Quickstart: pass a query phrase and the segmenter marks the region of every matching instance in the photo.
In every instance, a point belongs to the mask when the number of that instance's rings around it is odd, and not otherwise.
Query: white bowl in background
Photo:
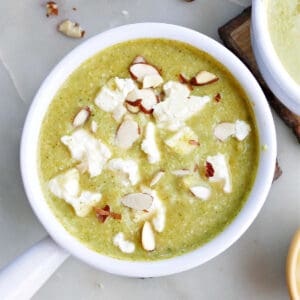
[[[273,46],[270,34],[268,29],[267,6],[267,0],[252,0],[251,25],[251,41],[253,50],[260,72],[271,90],[281,102],[293,112],[300,116],[300,86],[296,82],[289,74],[282,64]]]
[[[102,33],[85,41],[68,54],[51,72],[45,80],[36,95],[27,116],[21,142],[21,172],[27,196],[35,213],[45,228],[56,243],[81,260],[99,269],[115,274],[134,277],[146,277],[161,276],[180,272],[197,266],[209,260],[222,252],[235,242],[246,230],[256,217],[267,197],[273,179],[276,156],[276,138],[273,120],[269,106],[261,89],[251,73],[239,59],[222,45],[210,38],[195,31],[179,26],[157,23],[141,23],[122,26]],[[245,204],[238,215],[229,226],[212,240],[199,248],[183,255],[168,259],[150,262],[121,260],[102,255],[88,248],[65,230],[62,224],[56,218],[47,203],[40,185],[38,170],[38,139],[43,119],[54,96],[62,84],[74,70],[78,68],[83,62],[98,52],[114,44],[139,38],[166,38],[185,42],[208,53],[225,66],[241,84],[252,103],[259,134],[259,143],[267,145],[267,151],[261,152],[257,174],[253,187]]]

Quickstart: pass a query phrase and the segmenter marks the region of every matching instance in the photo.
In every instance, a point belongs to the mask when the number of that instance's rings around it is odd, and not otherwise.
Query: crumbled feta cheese
[[[187,120],[200,111],[210,100],[210,96],[190,96],[190,91],[187,85],[172,81],[170,81],[165,84],[163,88],[165,93],[165,100],[157,104],[154,108],[154,116],[159,126],[170,130],[175,131],[184,126],[186,120]]]
[[[79,178],[79,173],[77,169],[73,168],[66,172],[55,177],[50,180],[48,185],[51,192],[57,197],[65,200],[67,203],[72,205],[74,209],[76,214],[81,217],[84,217],[91,211],[92,207],[100,201],[102,196],[100,193],[95,193],[88,191],[80,191]]]
[[[155,134],[155,125],[151,122],[150,122],[147,124],[145,137],[141,145],[141,149],[148,155],[148,159],[149,163],[153,164],[158,162],[159,160],[160,162],[160,153],[158,147],[156,143]]]
[[[188,154],[193,150],[194,150],[196,145],[195,144],[190,142],[191,141],[195,141],[197,144],[198,140],[198,137],[194,131],[189,127],[186,126],[181,129],[175,134],[171,137],[169,139],[165,140],[165,144],[172,148],[176,153],[181,154]]]
[[[234,136],[240,141],[244,140],[247,137],[251,130],[250,126],[244,121],[240,120],[237,120],[235,123],[235,134]]]
[[[245,139],[248,135],[251,130],[250,126],[244,121],[240,120],[238,120],[234,123],[224,122],[219,124],[215,126],[214,130],[214,134],[216,138],[223,142],[227,140],[230,136],[234,137],[238,140],[241,141]]]
[[[212,166],[214,170],[214,175],[211,177],[209,177],[209,181],[212,182],[224,182],[223,188],[224,192],[229,193],[232,191],[231,181],[230,174],[230,170],[229,170],[225,156],[222,154],[218,153],[217,155],[213,156],[208,156],[206,161],[210,163]]]
[[[101,174],[103,167],[107,160],[111,157],[111,153],[108,147],[102,142],[91,135],[84,129],[79,129],[74,131],[72,135],[68,136],[64,136],[61,138],[61,142],[68,147],[72,157],[76,160],[80,161],[81,165],[85,165],[91,177],[97,176]]]
[[[113,111],[113,118],[116,120],[114,121],[120,122],[125,114],[126,114],[127,110],[126,109],[123,105],[120,105],[116,107]]]
[[[130,242],[125,240],[124,235],[122,232],[119,232],[113,239],[113,244],[118,247],[119,247],[120,250],[125,253],[133,253],[135,251],[135,247],[134,243]]]
[[[190,188],[190,190],[194,196],[205,201],[208,200],[211,194],[211,191],[209,187],[203,186],[194,186]]]
[[[119,158],[115,158],[117,159],[113,159],[108,162],[108,169],[120,173],[121,177],[121,181],[124,186],[135,185],[139,180],[139,173],[138,164],[133,160],[126,160]]]
[[[118,106],[122,106],[128,94],[129,93],[136,88],[134,81],[131,79],[123,79],[116,77],[115,76],[114,81],[116,86],[116,90],[113,90],[107,86],[103,86],[101,90],[95,99],[95,104],[101,109],[107,112],[112,112],[117,109]]]
[[[153,197],[153,201],[151,206],[147,211],[149,212],[141,212],[139,211],[135,212],[135,214],[134,221],[137,222],[146,220],[152,218],[152,220],[151,220],[155,230],[158,232],[162,232],[164,230],[166,219],[166,209],[160,198],[158,196],[156,191],[151,189],[144,186],[142,186],[141,189],[142,192],[150,195]]]

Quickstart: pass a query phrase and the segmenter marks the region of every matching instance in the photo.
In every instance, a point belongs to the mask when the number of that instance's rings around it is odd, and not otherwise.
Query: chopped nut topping
[[[206,167],[205,176],[208,177],[213,177],[214,175],[214,169],[211,163],[207,162],[206,163]]]
[[[121,214],[116,213],[112,212],[110,212],[110,206],[108,205],[104,205],[106,206],[102,209],[95,207],[94,208],[96,215],[97,219],[102,223],[104,223],[109,216],[116,220],[121,220]]]
[[[47,11],[46,16],[48,17],[52,15],[57,16],[59,12],[57,3],[53,1],[48,1],[46,4],[46,9]]]
[[[67,36],[73,38],[80,38],[84,37],[85,31],[81,28],[79,24],[71,21],[70,20],[66,20],[61,23],[60,23],[58,27],[58,31]]]

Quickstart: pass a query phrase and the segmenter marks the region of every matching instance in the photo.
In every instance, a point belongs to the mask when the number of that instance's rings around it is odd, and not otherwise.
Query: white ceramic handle
[[[34,294],[47,280],[64,261],[70,254],[64,250],[55,243],[50,237],[46,237],[16,259],[10,264],[2,269],[0,273],[0,299],[5,300],[17,300],[21,299],[23,300],[30,299]]]

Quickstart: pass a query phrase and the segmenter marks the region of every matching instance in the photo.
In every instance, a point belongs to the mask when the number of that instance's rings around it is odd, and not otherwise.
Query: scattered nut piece
[[[46,4],[46,11],[47,9],[46,16],[48,17],[52,15],[57,16],[59,12],[57,3],[53,1],[48,1]]]
[[[207,71],[200,71],[199,73],[190,80],[190,82],[192,85],[201,86],[213,83],[217,81],[218,81],[219,78],[214,74]]]
[[[189,140],[189,142],[188,140],[189,144],[197,146],[200,146],[200,143],[196,140]]]
[[[164,171],[161,171],[157,172],[155,176],[153,178],[150,184],[150,187],[152,187],[157,184],[160,180],[165,174],[165,173]]]
[[[128,194],[126,195],[120,200],[123,205],[138,211],[148,210],[151,206],[153,201],[153,197],[151,195],[144,193],[131,193],[133,194]]]
[[[181,72],[178,76],[179,78],[179,82],[183,84],[185,84],[189,83],[190,80],[187,78],[187,76],[182,73]]]
[[[123,121],[118,129],[115,140],[117,146],[123,149],[129,149],[133,144],[139,137],[140,136],[140,132],[138,124],[134,121],[130,119],[128,119]]]
[[[155,239],[153,231],[151,225],[148,221],[146,221],[143,226],[142,233],[142,245],[144,249],[144,250],[149,251],[153,251],[155,248]]]
[[[142,56],[140,55],[138,56],[136,56],[132,62],[132,64],[145,63],[147,63],[146,59]]]
[[[79,127],[85,124],[86,122],[89,118],[91,114],[91,111],[89,107],[84,107],[83,109],[82,107],[76,115],[73,121],[73,126],[75,127]]]
[[[66,20],[61,23],[60,23],[58,27],[58,31],[67,36],[73,38],[80,38],[84,37],[85,31],[81,28],[79,24],[71,21],[70,20]]]
[[[191,174],[191,171],[188,169],[181,169],[179,170],[175,170],[171,171],[172,174],[176,176],[181,177],[186,176]]]
[[[213,177],[215,172],[213,167],[211,163],[207,161],[206,160],[206,164],[205,166],[206,170],[205,171],[205,175],[207,178],[212,177]]]
[[[217,93],[214,97],[214,98],[216,102],[220,102],[222,98],[220,93]]]
[[[134,63],[136,64],[132,64],[129,68],[129,71],[133,79],[139,81],[139,82],[143,82],[143,81],[146,76],[155,75],[160,75],[160,74],[157,68],[147,63]]]
[[[115,213],[110,211],[110,206],[108,205],[104,205],[106,206],[102,209],[95,207],[94,206],[94,210],[96,214],[97,219],[102,223],[104,223],[109,216],[116,220],[121,220],[122,217],[121,214]]]

